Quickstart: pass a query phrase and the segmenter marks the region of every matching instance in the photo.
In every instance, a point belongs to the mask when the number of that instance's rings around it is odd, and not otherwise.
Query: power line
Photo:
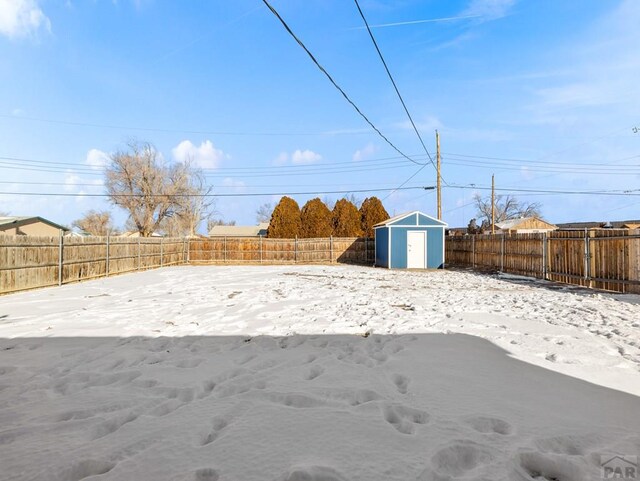
[[[584,191],[556,190],[533,189],[511,188],[506,187],[502,188],[496,188],[495,191],[508,192],[535,193],[573,195],[592,195],[615,196],[640,196],[640,189],[618,190],[602,190]],[[491,187],[470,186],[458,185],[448,185],[447,188],[463,189],[467,189],[471,188],[477,190],[491,190]]]
[[[390,71],[382,53],[377,43],[369,25],[359,4],[358,0],[354,0],[356,6],[364,23],[375,48],[388,76],[411,124],[425,152],[434,168],[437,168],[420,134],[408,109],[404,100]]]
[[[372,192],[384,192],[392,190],[400,190],[397,188],[379,188],[377,189],[363,189],[330,191],[298,192],[281,192],[259,193],[229,193],[207,194],[144,194],[148,197],[184,197],[188,198],[193,197],[247,197],[270,196],[316,195],[333,194],[367,193]],[[0,195],[42,196],[45,197],[51,196],[56,197],[117,197],[138,197],[138,194],[99,194],[77,193],[63,193],[55,192],[49,193],[27,192],[0,192]],[[405,187],[401,190],[433,189],[435,187],[428,187],[417,186],[413,187]]]
[[[0,118],[14,119],[64,125],[95,128],[150,132],[171,133],[178,133],[198,135],[242,136],[305,136],[360,135],[370,134],[370,131],[346,130],[337,130],[318,132],[252,132],[230,131],[201,130],[179,129],[172,129],[157,127],[127,126],[121,125],[97,123],[78,121],[71,121],[56,119],[0,114]]]
[[[352,173],[391,170],[396,170],[400,168],[407,168],[411,166],[404,162],[394,162],[372,167],[364,168],[337,168],[317,169],[301,171],[294,171],[270,173],[254,173],[204,172],[204,178],[225,178],[233,176],[240,178],[258,178],[277,177],[306,176],[322,174],[329,174]],[[74,169],[66,168],[31,166],[33,165],[24,166],[14,163],[0,162],[0,169],[6,169],[22,171],[48,172],[64,174],[72,174],[96,176],[103,176],[102,172],[84,168]]]
[[[307,54],[313,62],[356,111],[376,132],[380,137],[396,151],[405,158],[411,162],[418,165],[422,165],[405,154],[388,139],[368,118],[337,83],[305,45],[296,35],[276,10],[267,0],[263,0],[263,2],[282,24],[285,29],[294,39],[298,44]]]
[[[412,175],[407,179],[398,187],[394,189],[382,199],[382,201],[386,200],[389,197],[394,193],[399,190],[403,190],[403,187],[419,173],[429,164],[424,164]]]
[[[610,163],[585,163],[549,161],[514,158],[483,156],[455,153],[448,152],[450,153],[442,153],[450,157],[458,157],[476,159],[491,160],[509,162],[516,162],[538,164],[549,164],[563,166],[572,166],[576,167],[585,166],[609,166],[615,162],[617,166],[640,167],[640,165],[636,164],[617,164],[617,162],[620,161],[640,158],[640,155],[635,155],[617,159],[611,160]]]

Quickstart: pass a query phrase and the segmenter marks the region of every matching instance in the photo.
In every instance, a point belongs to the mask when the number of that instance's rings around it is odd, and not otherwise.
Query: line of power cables
[[[263,2],[277,19],[278,19],[285,29],[289,34],[307,54],[312,61],[318,68],[328,79],[332,84],[342,95],[345,99],[378,135],[389,145],[404,158],[417,165],[423,165],[410,157],[403,152],[384,135],[361,110],[319,62],[311,52],[295,33],[292,30],[278,12],[267,0],[263,0]]]
[[[391,73],[389,69],[386,61],[377,43],[369,25],[359,4],[358,0],[353,0],[364,23],[375,48],[388,76],[400,101],[409,120],[429,160],[437,171],[437,167],[423,140],[421,135],[411,115],[403,98]]]
[[[272,192],[248,192],[174,195],[174,197],[241,197],[299,195],[348,194],[353,193],[387,192],[393,190],[415,190],[420,189],[433,190],[434,186],[410,186],[412,187],[390,188],[359,189],[321,191]],[[518,193],[530,195],[582,195],[605,196],[636,197],[640,196],[640,189],[616,190],[559,190],[527,189],[503,187],[494,189],[499,192],[512,193]],[[0,192],[1,195],[46,196],[77,197],[112,197],[110,194],[67,193],[57,192]],[[445,188],[456,189],[468,189],[490,191],[491,187],[463,185],[450,185]],[[139,194],[116,194],[114,197],[134,197]],[[156,197],[171,197],[171,195],[163,194],[146,194]]]
[[[163,194],[145,194],[143,196],[168,198],[175,197],[198,198],[209,197],[213,198],[220,197],[248,197],[271,196],[317,195],[334,194],[368,193],[375,192],[384,192],[392,190],[392,188],[379,188],[375,189],[337,190],[305,192],[304,191],[290,192],[246,193],[248,192],[224,193],[196,194],[177,194],[173,195]],[[110,194],[104,193],[100,194],[82,193],[75,193],[49,192],[45,193],[37,192],[0,192],[0,195],[33,196],[50,197],[100,197],[104,198],[108,197],[115,198],[139,197],[142,194]],[[413,186],[415,187],[406,187],[402,190],[433,189],[433,187]]]
[[[366,18],[357,0],[354,1],[371,39],[381,61],[398,97],[411,124],[431,164],[438,171],[437,167],[432,158],[420,134],[401,94],[384,58],[384,57],[377,43]],[[382,200],[384,201],[392,195],[398,190],[403,187],[420,173],[426,167],[423,165],[413,174],[407,179],[395,190],[386,195]],[[447,183],[441,175],[441,178],[446,185]]]

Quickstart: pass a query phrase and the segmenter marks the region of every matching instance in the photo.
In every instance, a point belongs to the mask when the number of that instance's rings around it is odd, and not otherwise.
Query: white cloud
[[[72,192],[76,190],[76,186],[81,182],[81,178],[77,175],[73,173],[69,172],[65,173],[64,188],[65,192]]]
[[[273,160],[273,164],[277,166],[281,166],[286,164],[289,160],[289,156],[287,152],[282,152]]]
[[[25,37],[36,34],[39,30],[43,29],[49,33],[51,29],[51,24],[49,19],[40,8],[37,0],[0,0],[0,34],[4,35],[10,38],[16,38]]]
[[[483,21],[495,20],[506,16],[515,4],[517,0],[471,0],[468,6],[461,15],[466,15],[478,17]]]
[[[292,153],[282,152],[274,159],[272,163],[277,166],[281,166],[285,165],[290,162],[290,163],[295,165],[310,164],[320,161],[323,157],[319,154],[307,149],[303,150],[297,149]]]
[[[174,159],[182,163],[190,161],[200,168],[205,168],[212,169],[217,168],[222,160],[229,157],[221,149],[216,149],[213,143],[209,140],[204,141],[198,147],[188,140],[184,140],[177,145],[172,151]]]
[[[228,187],[232,190],[236,192],[240,192],[245,190],[246,184],[244,181],[238,180],[228,177],[223,180],[222,185],[226,187]]]
[[[109,163],[110,159],[108,154],[104,152],[97,149],[92,149],[88,151],[85,163],[95,170],[101,170]]]
[[[375,153],[379,149],[372,143],[368,143],[364,148],[356,150],[351,158],[355,161],[360,161],[368,158]]]
[[[431,116],[422,121],[416,122],[416,127],[421,133],[426,132],[433,132],[437,129],[441,129],[443,126],[442,122],[436,117]],[[413,131],[413,126],[409,120],[407,120],[396,124],[396,127],[401,129]]]
[[[321,160],[322,156],[310,150],[306,150],[302,151],[297,149],[291,156],[291,162],[294,164],[309,164],[317,162]]]

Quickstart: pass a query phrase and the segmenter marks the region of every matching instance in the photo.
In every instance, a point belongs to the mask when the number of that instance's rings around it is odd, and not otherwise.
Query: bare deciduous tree
[[[151,143],[130,141],[126,151],[120,151],[112,155],[110,164],[105,169],[106,180],[105,184],[112,203],[121,207],[128,211],[130,221],[142,237],[148,237],[170,218],[175,216],[176,220],[170,223],[181,221],[182,234],[193,235],[212,204],[210,196],[211,187],[206,186],[202,173],[188,163],[170,165],[166,164]]]
[[[112,220],[111,213],[107,211],[100,211],[90,210],[85,212],[81,218],[73,221],[72,226],[77,228],[91,235],[100,236],[105,236],[114,232],[113,224]]]
[[[259,207],[256,211],[256,219],[258,223],[269,223],[274,209],[273,203],[265,203]]]
[[[541,204],[537,203],[532,203],[521,201],[509,195],[504,196],[500,195],[495,195],[495,222],[497,223],[512,219],[524,217],[539,217],[541,214]],[[478,194],[473,197],[476,205],[478,219],[482,220],[483,225],[490,225],[491,221],[491,197],[484,198]]]
[[[182,235],[195,236],[198,228],[202,221],[208,220],[214,213],[213,209],[215,204],[215,200],[211,195],[214,187],[208,185],[202,171],[193,167],[191,163],[186,163],[185,166],[188,177],[187,184],[189,195],[183,199],[179,208],[176,213],[176,217],[182,227]]]
[[[207,223],[207,232],[210,232],[213,227],[216,226],[233,226],[237,225],[235,220],[230,221],[226,221],[222,219],[210,218]]]

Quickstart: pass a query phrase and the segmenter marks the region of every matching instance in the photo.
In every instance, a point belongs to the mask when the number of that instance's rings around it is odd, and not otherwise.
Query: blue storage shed
[[[374,226],[375,236],[375,265],[379,267],[394,268],[400,268],[435,269],[444,267],[444,235],[446,223],[418,211],[414,211],[393,217]]]

